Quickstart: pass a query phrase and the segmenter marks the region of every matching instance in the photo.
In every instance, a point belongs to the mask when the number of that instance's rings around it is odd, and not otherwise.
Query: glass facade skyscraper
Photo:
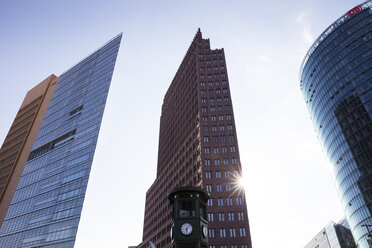
[[[109,41],[109,42],[60,76],[28,158],[0,231],[0,247],[4,248],[27,247],[73,247],[75,240],[95,149],[106,100],[112,76],[121,39],[121,34]]]
[[[302,65],[300,74],[301,80],[300,86],[320,142],[333,167],[333,173],[341,202],[352,233],[359,248],[371,247],[368,240],[368,227],[372,232],[372,83],[372,1],[367,1],[347,12],[326,29],[323,33],[314,43],[307,54]]]

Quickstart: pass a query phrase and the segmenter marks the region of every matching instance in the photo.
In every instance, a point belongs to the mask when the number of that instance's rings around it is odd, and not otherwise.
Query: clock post
[[[200,188],[192,187],[182,187],[180,188],[176,188],[169,192],[168,197],[173,208],[171,231],[171,240],[172,248],[208,248],[208,223],[206,215],[206,204],[209,197],[208,193]]]

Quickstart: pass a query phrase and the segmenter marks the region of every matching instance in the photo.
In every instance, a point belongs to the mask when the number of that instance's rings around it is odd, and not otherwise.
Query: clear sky
[[[322,152],[299,88],[298,72],[303,57],[314,39],[339,17],[360,2],[355,0],[270,0],[264,1],[242,0],[165,1],[123,0],[106,1],[84,0],[79,1],[25,0],[0,0],[0,117],[0,142],[4,139],[27,91],[52,73],[59,75],[119,33],[124,32],[109,94],[91,174],[76,243],[77,248],[127,247],[141,243],[146,191],[155,179],[156,173],[159,124],[163,97],[196,31],[200,27],[204,38],[211,38],[211,48],[224,48],[225,52],[245,183],[248,211],[254,248],[301,248],[331,220],[338,221],[343,215],[328,163]]]

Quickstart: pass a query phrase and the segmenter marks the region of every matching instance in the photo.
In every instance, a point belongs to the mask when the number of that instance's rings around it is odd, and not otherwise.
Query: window
[[[207,179],[211,179],[211,172],[205,172],[205,178]]]
[[[202,107],[202,113],[207,113],[207,108],[206,107]]]
[[[221,105],[219,105],[217,109],[218,111],[222,111],[223,110]]]
[[[234,221],[234,213],[228,213],[228,217],[229,221]]]
[[[218,142],[218,136],[213,136],[213,142]]]
[[[209,229],[209,238],[214,238],[215,237],[215,233],[214,229]],[[214,246],[214,248],[215,248],[215,247]]]
[[[204,143],[208,143],[209,141],[209,137],[205,136],[203,138]]]
[[[224,120],[224,116],[223,115],[219,115],[219,121],[223,121]]]
[[[230,124],[231,125],[227,125],[227,129],[230,130],[234,129],[232,128],[234,127]]]
[[[228,206],[232,206],[233,204],[232,198],[227,198],[227,202],[226,200]]]
[[[200,71],[204,71],[204,67],[200,67]]]
[[[201,60],[199,61],[200,65],[203,65],[205,63],[203,62],[205,61]]]
[[[214,74],[214,78],[219,78],[219,74]]]
[[[211,112],[215,112],[216,110],[214,106],[213,105],[210,109]]]
[[[230,142],[234,141],[234,136],[233,135],[229,135],[229,140]]]
[[[212,68],[210,67],[207,68],[208,71],[212,71]]]
[[[220,222],[224,222],[225,221],[225,217],[224,219],[225,215],[224,213],[219,213],[219,220]]]
[[[214,147],[214,154],[218,154],[219,152],[219,148],[218,147]]]
[[[213,82],[208,82],[208,86],[211,87],[213,86]]]
[[[222,102],[222,98],[221,97],[217,97],[217,102]]]
[[[223,135],[221,137],[221,142],[226,142],[226,137],[227,136]]]
[[[219,69],[217,68],[219,67],[215,66],[214,65],[213,70],[217,71]]]
[[[218,166],[219,164],[220,166],[220,160],[219,159],[215,159],[214,161],[214,165]]]
[[[208,117],[204,117],[206,116],[202,117],[202,122],[208,122]]]
[[[206,77],[204,75],[200,75],[200,79],[204,79]]]
[[[213,199],[208,199],[207,204],[207,206],[213,206]]]
[[[224,158],[223,161],[223,165],[228,165],[229,163],[227,158]]]
[[[212,116],[211,119],[211,121],[216,121],[216,119],[217,121],[216,116]]]
[[[226,68],[223,66],[224,65],[220,66],[220,70],[224,70]]]
[[[213,61],[214,64],[218,62],[217,61],[215,58]]]
[[[220,237],[222,238],[226,238],[226,229],[220,229]]]
[[[236,158],[232,158],[232,161],[231,161],[233,165],[237,164],[237,159]]]
[[[216,188],[217,192],[222,192],[222,185],[218,184],[217,184]]]
[[[203,130],[204,132],[208,132],[208,126],[203,126]]]
[[[212,74],[208,74],[208,79],[212,79]]]
[[[230,110],[230,106],[229,105],[225,105],[225,110],[229,111]]]
[[[212,61],[208,60],[207,59],[206,64],[211,64],[211,62]]]
[[[236,152],[236,150],[235,146],[231,146],[230,148],[230,152]]]
[[[240,236],[242,237],[246,237],[246,232],[245,228],[240,228]]]
[[[212,94],[210,95],[214,94],[214,90],[212,89],[210,89],[209,92],[209,94]]]
[[[221,90],[220,89],[216,89],[216,94],[220,94],[221,92]]]
[[[217,126],[212,126],[212,130],[213,132],[217,131]]]
[[[227,147],[222,147],[222,153],[227,153]]]
[[[248,245],[242,245],[241,248],[248,248]]]
[[[226,170],[224,172],[224,176],[225,178],[229,178],[230,176],[230,171]]]
[[[219,86],[220,84],[219,80],[218,82],[217,80],[215,83],[216,86]]]
[[[231,191],[231,184],[226,184],[226,191]]]
[[[208,192],[212,192],[212,186],[210,185],[206,185],[206,191]]]
[[[230,237],[236,237],[236,232],[235,228],[231,228],[230,231]]]
[[[221,83],[222,85],[226,85],[228,83],[226,81],[222,81]]]
[[[238,212],[238,220],[244,220],[244,213],[242,212]]]
[[[204,57],[203,54],[199,54],[199,57],[202,58]]]
[[[221,178],[221,172],[220,171],[216,171],[216,178]]]
[[[205,166],[210,166],[210,160],[209,159],[205,159]]]
[[[202,103],[206,103],[206,98],[202,98],[201,101]]]
[[[201,94],[206,94],[206,90],[201,90]]]
[[[210,153],[210,149],[208,148],[204,148],[204,154],[209,154]]]
[[[226,116],[226,120],[231,120],[231,115],[229,114],[227,115]]]
[[[212,213],[208,213],[208,220],[209,222],[213,222],[214,220],[214,214]]]
[[[220,52],[219,51],[218,56],[222,56],[222,52]]]
[[[242,199],[243,198],[239,197],[237,198],[236,199],[236,204],[238,205],[242,205]]]
[[[217,198],[218,204],[218,206],[223,206],[223,198]]]
[[[227,97],[224,97],[224,101],[227,102],[229,101],[229,97],[225,96]]]
[[[220,131],[224,131],[225,130],[225,126],[224,125],[220,125]]]

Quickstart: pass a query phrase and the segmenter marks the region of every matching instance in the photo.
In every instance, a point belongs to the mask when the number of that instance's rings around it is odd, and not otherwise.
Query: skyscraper
[[[214,248],[226,247],[241,248],[251,248],[251,242],[244,189],[239,186],[238,181],[242,173],[235,127],[234,118],[224,53],[224,49],[217,49],[211,50],[209,39],[203,39],[200,30],[198,30],[163,100],[160,126],[157,176],[154,182],[147,192],[142,243],[138,247],[147,247],[150,240],[158,247],[170,247],[171,213],[171,207],[167,198],[168,192],[175,187],[190,186],[201,187],[210,193],[211,198],[208,202],[207,213],[209,224],[209,247]]]
[[[27,247],[73,247],[80,218],[88,180],[108,91],[121,39],[120,34],[76,65],[64,73],[58,79],[54,74],[29,91],[17,115],[0,151],[0,170],[6,171],[0,180],[1,192],[1,210],[5,210],[6,215],[0,230],[0,246],[4,248]]]
[[[306,55],[302,65],[300,75],[301,79],[300,86],[320,142],[333,167],[333,172],[340,199],[353,236],[359,248],[370,247],[368,243],[368,228],[372,230],[372,109],[372,58],[372,1],[368,0],[357,6],[343,15],[324,31],[314,43]]]
[[[350,231],[349,228],[342,225],[343,220],[341,220],[340,223],[335,223],[331,222],[316,235],[304,248],[315,248],[313,247],[320,248],[356,248],[356,246]]]

